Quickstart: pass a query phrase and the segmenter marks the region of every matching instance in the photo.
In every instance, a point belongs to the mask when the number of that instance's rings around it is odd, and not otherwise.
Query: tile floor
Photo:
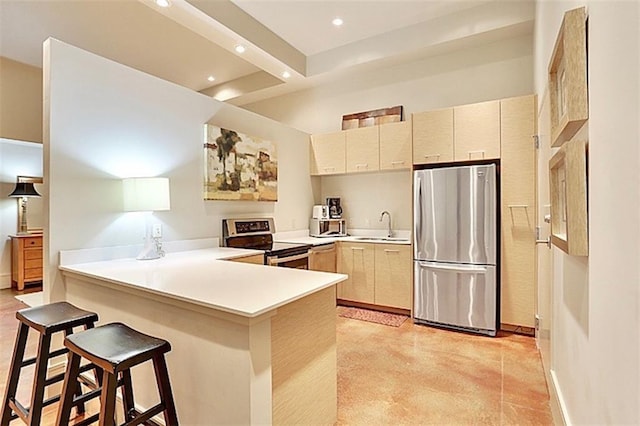
[[[338,375],[338,425],[425,425],[429,424],[448,425],[488,424],[495,425],[541,425],[552,424],[547,389],[539,355],[533,338],[509,333],[502,333],[496,338],[478,336],[412,324],[409,319],[398,328],[351,319],[337,317]],[[8,369],[16,331],[15,311],[25,306],[14,298],[12,290],[0,290],[0,395],[4,395]],[[41,424],[50,425],[54,423],[56,405],[48,408]],[[29,348],[35,352],[36,342],[30,339]],[[22,395],[29,395],[28,383],[24,386]]]

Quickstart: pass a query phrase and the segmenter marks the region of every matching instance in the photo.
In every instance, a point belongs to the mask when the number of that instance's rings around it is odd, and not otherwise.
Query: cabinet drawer
[[[26,237],[28,238],[24,238],[24,247],[42,247],[42,237]]]
[[[27,260],[33,259],[37,259],[41,260],[43,258],[43,254],[42,249],[25,249],[23,253],[24,253],[24,259]]]
[[[24,268],[27,269],[38,268],[42,269],[43,263],[42,259],[26,259],[24,263]]]
[[[41,279],[42,277],[42,267],[40,266],[41,267],[30,268],[26,268],[24,272],[24,276],[25,280],[37,279]]]

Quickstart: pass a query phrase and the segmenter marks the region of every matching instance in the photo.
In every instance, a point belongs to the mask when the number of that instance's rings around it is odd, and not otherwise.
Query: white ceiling
[[[52,37],[164,79],[239,105],[305,88],[364,67],[382,67],[392,62],[416,60],[429,55],[532,32],[535,9],[534,0],[370,0],[366,1],[276,0],[171,0],[171,7],[162,9],[151,0],[0,0],[0,56],[42,67],[42,41]],[[247,51],[240,56],[233,50],[239,42],[247,46]],[[330,22],[337,15],[344,20],[343,26],[336,28]],[[280,75],[286,69],[292,76],[286,80]],[[212,83],[206,80],[210,74],[217,79]]]

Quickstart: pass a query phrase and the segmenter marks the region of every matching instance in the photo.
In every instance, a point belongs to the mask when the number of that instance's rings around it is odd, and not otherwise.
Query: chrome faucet
[[[387,237],[390,238],[392,237],[391,220],[391,216],[389,212],[387,211],[383,211],[381,214],[379,221],[382,222],[385,214],[388,216],[388,233]]]

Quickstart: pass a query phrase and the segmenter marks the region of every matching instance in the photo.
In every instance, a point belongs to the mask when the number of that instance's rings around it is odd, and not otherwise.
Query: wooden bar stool
[[[164,355],[172,349],[169,342],[139,332],[121,323],[112,323],[67,336],[64,344],[70,351],[71,356],[66,370],[62,401],[58,412],[57,425],[67,425],[74,399],[74,384],[77,380],[81,357],[100,367],[103,371],[101,399],[101,409],[99,416],[99,425],[114,425],[115,414],[116,388],[122,387],[125,424],[129,426],[147,422],[154,416],[163,412],[166,426],[178,425],[178,421]],[[142,413],[135,409],[130,368],[149,360],[153,361],[156,380],[161,402]],[[83,425],[96,420],[97,415],[75,424]]]
[[[80,309],[66,302],[59,302],[36,307],[23,309],[16,312],[16,318],[20,321],[3,401],[2,414],[0,421],[0,426],[7,426],[13,419],[20,418],[29,425],[40,425],[43,406],[47,406],[59,400],[60,394],[44,400],[45,387],[61,381],[64,377],[64,373],[47,378],[47,369],[49,359],[68,353],[68,348],[63,348],[50,352],[51,338],[54,333],[64,331],[66,337],[73,334],[73,328],[83,326],[85,330],[93,327],[98,318],[96,313]],[[25,408],[16,398],[16,393],[22,367],[35,364],[35,371],[30,406]],[[39,343],[36,357],[24,360],[24,356],[28,334],[30,329],[36,330],[39,334]],[[74,382],[72,391],[80,396],[81,390],[78,382]],[[77,405],[80,413],[84,413],[84,404],[79,400]],[[86,371],[96,366],[87,365],[81,367],[81,371]]]

